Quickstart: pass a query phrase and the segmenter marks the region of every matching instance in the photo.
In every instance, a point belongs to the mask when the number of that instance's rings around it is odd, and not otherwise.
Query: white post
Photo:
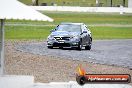
[[[34,7],[35,3],[35,0],[32,0],[32,4]]]
[[[0,75],[4,75],[4,19],[0,19],[1,23],[0,36]]]
[[[98,8],[99,4],[99,0],[96,0],[96,5]]]
[[[120,14],[123,14],[123,7],[124,6],[120,5]]]

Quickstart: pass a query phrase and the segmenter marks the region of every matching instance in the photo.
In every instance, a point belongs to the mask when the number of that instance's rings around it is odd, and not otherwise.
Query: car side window
[[[82,24],[81,26],[81,32],[85,31],[84,30],[84,28]]]
[[[88,32],[86,25],[82,26],[84,27],[84,31],[87,31]]]

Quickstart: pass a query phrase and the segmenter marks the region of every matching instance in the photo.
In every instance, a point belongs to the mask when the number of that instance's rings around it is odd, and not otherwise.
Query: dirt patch
[[[18,52],[15,48],[15,45],[32,43],[38,41],[6,41],[6,60],[5,59],[6,67],[6,74],[13,75],[32,75],[35,77],[35,81],[38,82],[49,82],[58,81],[56,82],[65,81],[65,82],[68,81],[75,80],[75,74],[77,69],[76,69],[79,64],[82,64],[85,69],[86,69],[87,73],[92,74],[128,74],[132,75],[132,70],[125,68],[114,66],[101,65],[99,64],[90,63],[82,61],[67,59],[58,58],[53,56],[41,55],[35,55],[30,53],[26,53],[19,51]]]

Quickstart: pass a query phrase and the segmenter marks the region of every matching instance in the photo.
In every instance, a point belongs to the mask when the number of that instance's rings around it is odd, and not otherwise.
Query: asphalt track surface
[[[16,45],[16,49],[20,51],[34,54],[41,55],[45,55],[57,57],[67,59],[77,60],[90,62],[92,63],[96,63],[110,65],[118,66],[127,67],[132,69],[132,39],[124,39],[120,40],[97,40],[93,41],[92,48],[90,51],[83,48],[82,52],[75,49],[68,49],[70,48],[60,49],[57,48],[53,49],[48,49],[46,45],[46,42],[29,43],[25,44]]]

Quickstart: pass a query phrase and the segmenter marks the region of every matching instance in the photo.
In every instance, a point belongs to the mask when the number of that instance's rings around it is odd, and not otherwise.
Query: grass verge
[[[45,26],[41,27],[37,26],[31,27],[33,26],[7,26],[5,27],[6,31],[6,39],[46,39],[49,34],[50,34],[50,30],[54,28],[54,27],[49,26]],[[130,27],[106,27],[100,26],[102,27],[90,27],[91,32],[92,30],[93,38],[96,39],[131,39],[132,37],[132,28]]]

